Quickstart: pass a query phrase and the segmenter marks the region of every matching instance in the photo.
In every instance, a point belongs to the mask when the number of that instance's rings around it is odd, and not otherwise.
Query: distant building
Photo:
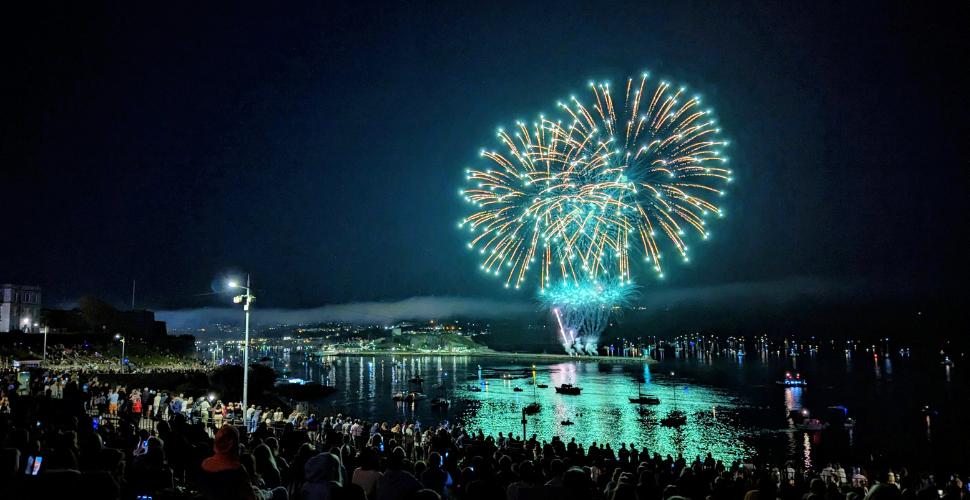
[[[41,288],[37,286],[2,284],[0,288],[0,332],[9,332],[15,330],[34,333],[40,332]]]

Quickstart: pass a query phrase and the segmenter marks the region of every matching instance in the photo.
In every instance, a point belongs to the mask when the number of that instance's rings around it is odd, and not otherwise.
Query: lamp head
[[[229,282],[228,285],[230,288],[234,288],[238,286],[237,285],[235,282]]]

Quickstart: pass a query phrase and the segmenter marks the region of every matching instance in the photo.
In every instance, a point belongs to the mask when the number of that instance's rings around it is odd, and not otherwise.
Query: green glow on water
[[[683,381],[665,374],[661,375],[627,365],[622,373],[619,365],[610,373],[600,372],[600,364],[579,361],[547,365],[536,364],[536,384],[547,384],[549,388],[535,389],[530,384],[533,378],[532,365],[500,358],[420,356],[363,356],[338,358],[331,367],[307,368],[306,379],[326,378],[340,390],[326,402],[335,410],[370,420],[399,422],[420,420],[425,428],[446,421],[462,423],[469,429],[490,435],[505,434],[522,435],[522,408],[536,400],[542,407],[541,413],[527,417],[527,435],[537,434],[539,439],[549,441],[554,435],[568,442],[572,438],[585,446],[608,443],[616,451],[622,443],[632,443],[641,451],[644,446],[652,453],[693,456],[710,452],[718,459],[726,461],[753,456],[755,449],[743,438],[754,432],[731,422],[723,410],[735,407],[731,402],[736,395],[720,389],[693,385],[685,386]],[[414,389],[407,381],[418,374],[425,379],[423,389],[429,400],[410,404],[391,402],[390,395]],[[654,406],[631,404],[628,399],[637,395],[636,375],[643,376],[642,392],[660,398],[661,404]],[[687,413],[687,423],[679,428],[663,428],[658,421],[675,409]],[[581,396],[558,395],[553,388],[563,383],[570,383],[583,388]],[[453,401],[447,411],[431,410],[430,399],[443,393]],[[469,391],[470,385],[482,388],[481,392]],[[565,426],[560,423],[568,419],[575,424]],[[523,392],[512,391],[517,385]],[[435,388],[440,383],[444,391]]]
[[[732,396],[715,389],[692,386],[685,392],[683,384],[669,378],[650,381],[642,386],[643,393],[660,397],[661,405],[643,406],[629,403],[629,398],[637,396],[637,385],[629,377],[619,373],[599,374],[597,363],[574,362],[542,367],[537,375],[538,384],[548,384],[550,388],[537,390],[537,400],[543,408],[539,414],[527,417],[526,431],[528,435],[537,434],[539,439],[548,441],[554,435],[568,442],[572,438],[587,447],[595,441],[599,444],[609,443],[615,452],[621,443],[633,444],[640,450],[645,446],[652,453],[692,456],[709,452],[719,459],[730,460],[751,456],[755,450],[741,439],[744,431],[718,417],[715,410],[735,406],[730,403]],[[462,418],[468,428],[481,430],[486,434],[509,433],[522,435],[521,408],[534,401],[530,386],[525,381],[499,381],[497,387],[490,381],[489,390],[480,393],[464,391],[463,397],[479,402],[480,406],[468,408]],[[687,423],[678,429],[660,426],[659,420],[675,409],[687,413]],[[572,383],[583,388],[581,396],[558,395],[553,388],[563,383]],[[527,391],[517,393],[510,390],[517,383]],[[575,424],[566,426],[560,423],[567,418]]]

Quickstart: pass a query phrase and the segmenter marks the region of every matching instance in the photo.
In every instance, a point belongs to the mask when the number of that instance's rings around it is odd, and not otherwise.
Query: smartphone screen
[[[92,428],[95,430],[99,429],[98,428],[98,420],[95,418],[93,418],[92,421]]]
[[[443,457],[439,457],[440,463],[439,462],[439,467],[443,466]]]
[[[30,456],[28,460],[27,465],[25,469],[25,474],[29,475],[32,469],[33,469],[33,465],[35,460],[35,456]]]
[[[43,457],[39,456],[37,456],[34,461],[32,470],[31,475],[37,475],[41,466],[42,461]]]
[[[381,452],[385,451],[384,450],[384,444],[382,443],[381,442],[379,447]]]

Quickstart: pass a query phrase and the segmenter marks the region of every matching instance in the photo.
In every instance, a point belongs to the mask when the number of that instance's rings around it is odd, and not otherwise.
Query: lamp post
[[[246,411],[249,407],[248,402],[248,361],[249,339],[249,323],[250,305],[254,298],[250,289],[250,279],[247,274],[247,285],[244,286],[231,282],[227,285],[232,288],[239,288],[245,290],[245,294],[234,297],[234,303],[238,304],[242,302],[245,313],[245,334],[244,357],[243,407],[244,416]]]
[[[114,339],[118,339],[121,341],[122,345],[122,354],[121,358],[122,362],[122,368],[124,368],[125,362],[125,347],[126,341],[125,337],[120,334],[116,334]]]
[[[46,323],[44,326],[44,340],[43,347],[42,362],[46,364],[46,350],[47,342],[48,326]]]

